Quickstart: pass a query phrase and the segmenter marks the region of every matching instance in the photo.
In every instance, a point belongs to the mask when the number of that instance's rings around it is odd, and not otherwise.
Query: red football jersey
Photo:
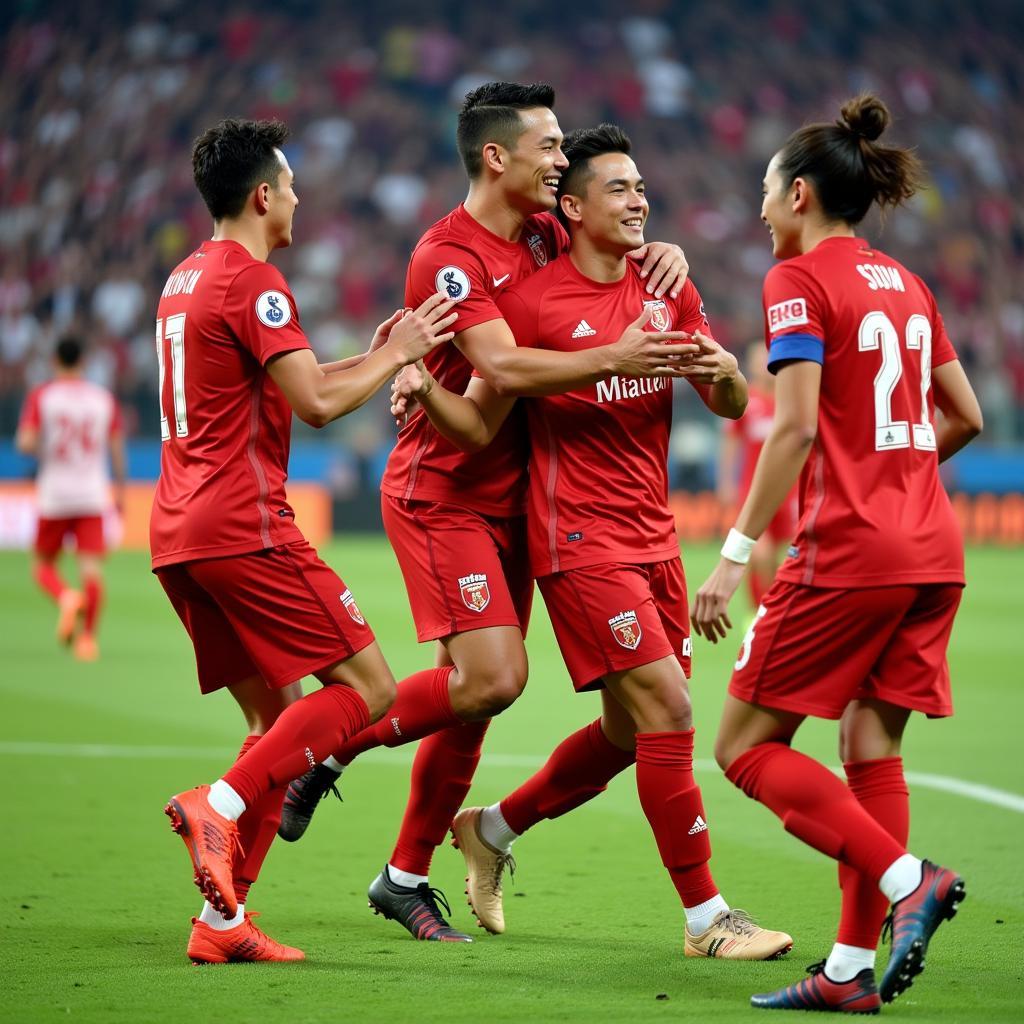
[[[773,267],[765,279],[763,301],[771,370],[788,360],[811,360],[822,364],[817,438],[800,479],[800,520],[797,537],[777,576],[788,581],[825,587],[856,587],[906,583],[963,582],[963,546],[959,528],[939,476],[930,381],[932,367],[957,359],[931,293],[922,281],[893,259],[857,238],[828,238],[811,251]]]
[[[302,539],[285,495],[292,412],[288,402],[263,367],[276,354],[308,347],[289,288],[277,268],[253,258],[243,246],[232,241],[207,241],[174,270],[163,289],[157,312],[156,343],[159,363],[162,449],[160,474],[150,524],[152,567],[203,558],[239,554]]]
[[[672,415],[672,378],[641,379],[613,376],[568,394],[526,400],[531,439],[528,524],[531,564],[536,577],[607,562],[647,563],[679,556],[679,547],[668,499],[667,455]],[[650,300],[632,260],[622,281],[606,284],[584,277],[566,255],[500,297],[498,304],[519,345],[566,351],[614,343],[647,306],[654,308],[649,330],[710,331],[699,294],[689,280],[677,299]]]
[[[407,273],[405,305],[414,308],[438,291],[457,299],[455,331],[460,332],[484,322],[502,318],[494,297],[556,258],[569,244],[564,230],[555,218],[547,213],[529,217],[517,243],[502,239],[479,224],[460,206],[424,233],[412,255]],[[437,433],[420,409],[402,429],[388,462],[381,486],[383,492],[396,498],[444,502],[466,507],[487,515],[508,516],[522,513],[525,507],[527,444],[524,415],[517,405],[487,449],[475,454],[462,453]],[[474,369],[454,343],[438,347],[427,356],[424,362],[434,377],[448,390],[462,395]]]

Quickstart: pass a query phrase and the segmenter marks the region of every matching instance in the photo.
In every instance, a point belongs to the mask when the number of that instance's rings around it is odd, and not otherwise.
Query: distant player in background
[[[716,744],[716,756],[730,781],[778,815],[789,833],[840,862],[842,909],[837,940],[827,958],[810,968],[811,977],[751,1000],[759,1008],[874,1013],[905,990],[924,966],[929,939],[964,897],[964,883],[955,873],[908,853],[909,799],[900,751],[903,733],[912,710],[940,718],[953,713],[946,650],[964,584],[963,541],[952,506],[939,478],[939,466],[981,430],[981,412],[928,287],[905,267],[854,233],[873,204],[895,207],[915,194],[922,170],[912,152],[877,142],[889,121],[888,109],[878,98],[866,94],[844,104],[837,122],[808,125],[794,133],[767,166],[761,214],[779,261],[767,274],[763,294],[770,369],[777,374],[775,421],[761,452],[751,490],[724,545],[720,562],[696,594],[694,628],[715,643],[729,629],[728,602],[739,585],[749,553],[800,476],[801,518],[793,546],[745,637],[735,664]],[[821,763],[793,749],[793,736],[807,716],[840,720],[840,749],[847,785]],[[874,974],[876,948],[890,902],[891,955],[879,985]]]
[[[234,764],[216,782],[175,795],[164,809],[192,857],[193,879],[207,900],[192,930],[186,953],[195,963],[240,960],[300,961],[303,953],[267,937],[245,910],[245,902],[277,830],[287,784],[384,713],[394,698],[394,678],[352,594],[302,537],[285,492],[292,413],[317,428],[359,407],[400,369],[451,338],[452,306],[435,293],[414,312],[400,310],[379,327],[369,354],[354,366],[329,373],[319,366],[300,325],[295,302],[281,273],[267,262],[272,251],[290,245],[296,198],[293,173],[281,149],[289,131],[281,122],[224,120],[198,137],[193,150],[194,179],[214,221],[214,234],[170,273],[159,303],[156,324],[162,440],[161,469],[150,523],[152,567],[193,643],[201,691],[227,688],[244,713],[248,735]],[[324,686],[303,697],[297,680],[314,675]]]
[[[766,349],[762,341],[750,343],[745,354],[745,367],[749,388],[749,399],[746,411],[740,419],[724,421],[717,476],[717,494],[724,507],[735,512],[744,502],[749,491],[760,450],[771,429],[774,413],[774,377],[768,370]],[[795,535],[798,516],[798,489],[794,487],[751,552],[747,580],[752,606],[756,610],[773,579],[784,554]]]
[[[110,463],[114,477],[114,506],[122,512],[126,461],[121,417],[115,397],[106,389],[83,378],[83,345],[80,339],[69,335],[58,342],[54,355],[55,379],[33,389],[26,398],[16,436],[17,450],[38,459],[37,490],[38,525],[33,569],[36,582],[58,604],[57,640],[71,646],[76,659],[93,661],[100,655],[96,635],[103,594],[102,562],[105,552],[103,514],[110,506]],[[58,570],[57,561],[68,538],[73,538],[82,591],[69,587]]]
[[[793,945],[788,933],[763,929],[724,900],[710,871],[709,824],[693,771],[694,735],[688,680],[691,662],[687,591],[673,515],[668,506],[668,451],[673,405],[672,378],[646,380],[616,373],[583,388],[525,402],[530,438],[528,521],[529,556],[565,663],[576,690],[601,692],[602,717],[565,739],[536,774],[497,805],[462,809],[453,821],[453,836],[467,863],[469,900],[482,926],[495,934],[505,930],[500,876],[511,863],[511,842],[542,820],[559,816],[601,793],[611,779],[635,761],[638,796],[685,914],[684,955],[742,960],[772,959]],[[677,365],[716,416],[737,417],[746,406],[747,388],[735,358],[714,341],[697,288],[688,280],[676,299],[648,300],[636,267],[625,255],[643,241],[648,209],[645,184],[630,156],[630,140],[618,127],[608,124],[571,133],[563,143],[568,165],[559,184],[560,211],[572,237],[570,252],[503,293],[497,302],[520,347],[564,353],[599,348],[629,327],[680,331],[693,341]],[[404,393],[416,394],[432,423],[454,443],[482,453],[502,429],[516,399],[498,395],[483,379],[473,379],[464,396],[452,395],[419,366],[405,369],[393,388],[396,412]]]

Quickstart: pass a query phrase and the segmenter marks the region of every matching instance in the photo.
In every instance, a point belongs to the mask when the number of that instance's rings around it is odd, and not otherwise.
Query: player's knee
[[[524,690],[527,679],[526,671],[515,666],[495,666],[485,674],[474,675],[471,688],[476,715],[491,717],[500,713],[512,705]]]
[[[730,765],[743,751],[734,737],[720,733],[716,738],[714,749],[714,756],[717,763],[723,772],[727,771]]]
[[[384,715],[394,702],[397,695],[397,686],[390,674],[385,678],[376,679],[359,689],[366,703],[371,724],[377,721]]]

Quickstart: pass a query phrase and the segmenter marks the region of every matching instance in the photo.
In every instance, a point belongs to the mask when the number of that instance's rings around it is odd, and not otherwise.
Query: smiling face
[[[787,259],[800,254],[802,250],[800,235],[801,222],[795,207],[801,188],[806,187],[803,179],[798,179],[786,186],[778,167],[780,154],[776,154],[769,163],[762,186],[762,197],[761,220],[768,227],[773,243],[773,254],[776,259]]]
[[[622,153],[604,153],[590,158],[581,178],[583,187],[577,190],[583,194],[576,196],[567,193],[562,199],[562,207],[571,223],[577,226],[597,248],[625,253],[644,245],[644,228],[649,212],[644,182],[630,156]]]
[[[568,164],[560,148],[563,136],[554,113],[545,106],[519,111],[519,119],[523,129],[513,148],[495,147],[503,162],[502,187],[510,203],[524,213],[534,213],[553,209],[556,204],[557,187],[562,173]]]

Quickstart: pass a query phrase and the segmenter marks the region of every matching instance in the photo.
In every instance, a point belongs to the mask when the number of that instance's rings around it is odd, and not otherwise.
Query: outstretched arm
[[[439,295],[432,295],[417,310],[397,321],[385,343],[356,366],[327,374],[317,363],[314,353],[309,348],[290,351],[274,357],[267,364],[267,371],[278,385],[299,417],[314,427],[320,427],[360,407],[388,380],[404,366],[419,359],[438,345],[449,341],[454,335],[447,328],[456,321],[457,314],[449,312],[453,304]]]

